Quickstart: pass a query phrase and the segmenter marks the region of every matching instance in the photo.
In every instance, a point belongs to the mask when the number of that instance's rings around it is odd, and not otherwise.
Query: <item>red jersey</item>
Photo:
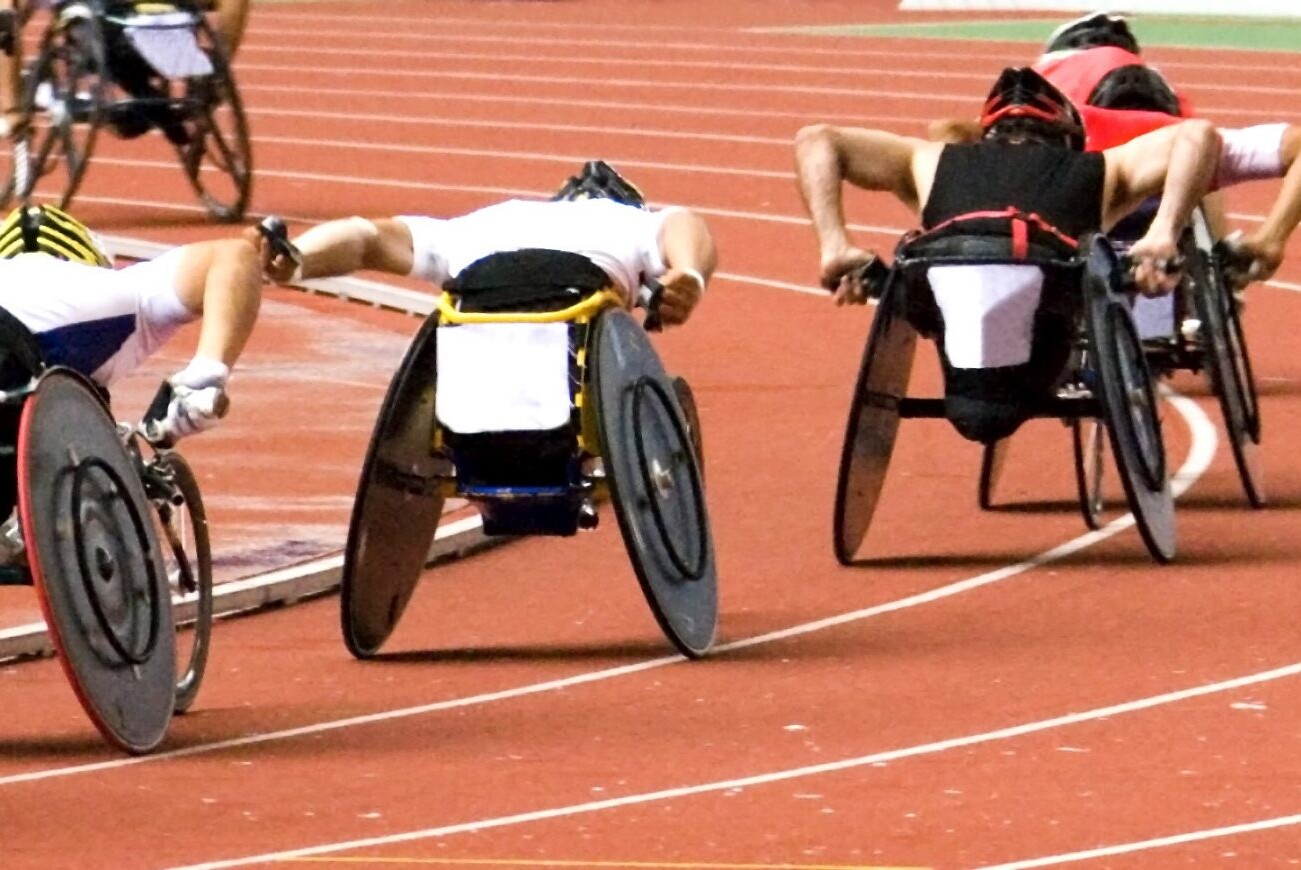
[[[1146,64],[1140,55],[1112,46],[1100,46],[1082,50],[1057,52],[1041,56],[1033,68],[1068,97],[1080,111],[1086,134],[1086,150],[1099,151],[1125,143],[1138,136],[1178,122],[1181,118],[1153,111],[1107,109],[1090,106],[1086,103],[1100,81],[1110,72],[1120,67]],[[1183,94],[1176,92],[1183,117],[1193,117],[1192,105]]]

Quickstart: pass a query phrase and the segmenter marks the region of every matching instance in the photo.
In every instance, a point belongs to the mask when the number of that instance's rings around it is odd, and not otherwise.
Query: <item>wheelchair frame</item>
[[[200,689],[210,644],[213,609],[212,566],[206,514],[196,477],[180,453],[162,450],[149,455],[126,424],[114,425],[103,395],[79,373],[57,366],[41,369],[21,388],[0,392],[0,404],[21,409],[16,458],[18,509],[27,563],[0,567],[0,585],[31,585],[36,588],[54,648],[81,704],[107,741],[133,754],[149,752],[163,740],[171,715],[189,710]],[[173,625],[191,624],[188,648],[178,657]],[[46,426],[70,435],[52,446],[35,443]],[[131,587],[133,561],[144,565],[147,589]],[[142,618],[150,623],[147,639],[140,644],[136,631]]]
[[[998,257],[908,257],[902,244],[879,300],[854,389],[841,460],[834,515],[834,551],[841,564],[850,565],[858,559],[878,504],[901,419],[945,417],[944,399],[911,397],[907,395],[917,335],[935,336],[928,324],[911,321],[906,294],[931,291],[918,276],[934,265],[1024,264],[1079,272],[1078,297],[1069,300],[1077,328],[1076,344],[1054,395],[1045,395],[1041,403],[1025,407],[1026,417],[1053,417],[1071,421],[1101,419],[1106,427],[1129,502],[1146,547],[1156,562],[1169,562],[1176,552],[1173,506],[1151,375],[1126,302],[1117,255],[1103,236],[1089,237],[1074,260],[1067,263]],[[1002,456],[991,444],[982,462],[981,501],[989,496],[985,483],[995,478]]]
[[[163,129],[176,150],[183,171],[207,211],[216,221],[229,222],[241,220],[251,195],[252,159],[247,121],[226,53],[199,6],[191,0],[176,0],[155,4],[120,3],[109,0],[66,0],[57,5],[41,39],[40,48],[26,71],[21,107],[29,136],[15,148],[12,171],[0,191],[0,204],[14,195],[26,202],[43,176],[55,180],[61,207],[68,207],[85,177],[101,127],[123,122]],[[114,76],[105,30],[126,27],[129,21],[118,10],[132,10],[138,5],[163,6],[190,17],[185,24],[155,25],[164,29],[183,28],[193,31],[213,67],[209,75],[171,80],[154,71],[143,57],[135,56],[145,80],[158,95],[130,95]],[[91,14],[76,14],[87,7]]]
[[[358,658],[374,657],[393,630],[419,578],[446,497],[459,496],[477,503],[485,515],[485,534],[569,534],[597,525],[596,501],[608,497],[613,502],[626,548],[649,606],[668,639],[687,657],[703,656],[714,641],[717,613],[716,571],[697,452],[698,421],[686,419],[677,383],[666,376],[643,330],[622,307],[622,295],[608,287],[562,310],[529,312],[462,312],[447,291],[416,337],[386,396],[364,465],[349,532],[342,582],[341,621],[346,646]],[[468,485],[461,477],[453,439],[433,412],[437,380],[434,349],[438,330],[458,324],[569,323],[583,330],[582,341],[571,340],[571,451],[567,481],[552,486]],[[533,511],[564,514],[559,521],[529,517]]]
[[[1180,242],[1185,274],[1173,293],[1173,324],[1169,338],[1144,341],[1150,365],[1158,377],[1180,371],[1205,372],[1219,405],[1238,475],[1249,505],[1260,509],[1266,501],[1257,449],[1261,442],[1259,403],[1238,306],[1224,278],[1224,250],[1213,239],[1204,213],[1199,207]],[[1105,505],[1102,490],[1104,433],[1098,421],[1071,420],[1073,460],[1081,515],[1089,529],[1100,529]],[[977,499],[982,509],[991,509],[1006,444],[987,445],[982,460]],[[1200,322],[1196,330],[1186,332],[1182,326],[1194,317]]]

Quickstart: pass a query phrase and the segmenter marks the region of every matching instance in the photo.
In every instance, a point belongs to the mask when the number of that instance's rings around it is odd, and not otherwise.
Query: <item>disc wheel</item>
[[[24,405],[17,452],[19,510],[32,577],[58,657],[81,704],[106,739],[131,753],[145,753],[161,743],[174,709],[176,685],[175,641],[169,595],[150,504],[135,462],[125,448],[105,407],[85,378],[56,367],[45,372]]]
[[[177,615],[177,684],[174,711],[181,714],[191,707],[198,694],[209,654],[213,615],[213,581],[211,551],[206,513],[196,477],[188,464],[179,453],[167,452],[156,455],[151,471],[157,472],[166,489],[161,495],[151,497],[157,520],[164,566]],[[188,630],[180,631],[183,624],[188,624]]]
[[[1095,292],[1090,300],[1090,336],[1098,369],[1099,392],[1109,439],[1128,502],[1143,540],[1152,557],[1161,564],[1172,561],[1176,549],[1173,501],[1167,474],[1166,459],[1155,391],[1143,348],[1127,306],[1105,292]]]
[[[396,626],[418,582],[442,514],[444,498],[437,490],[435,476],[438,461],[433,455],[438,316],[432,316],[423,324],[392,380],[379,413],[362,468],[345,546],[340,599],[341,630],[347,650],[359,660],[375,656]]]
[[[880,299],[869,333],[851,401],[839,469],[833,521],[834,549],[837,560],[844,565],[853,564],[873,519],[894,447],[900,421],[899,403],[906,393],[914,357],[917,333],[909,323],[895,312],[898,285],[892,282]]]
[[[642,327],[623,310],[606,310],[595,323],[592,388],[597,407],[601,449],[612,501],[627,552],[652,613],[665,636],[685,655],[694,659],[706,654],[715,640],[717,625],[717,571],[700,470],[693,441],[672,381],[668,378]]]
[[[252,155],[247,120],[226,54],[207,22],[200,19],[195,35],[214,67],[211,75],[186,79],[183,99],[185,107],[187,143],[176,146],[182,166],[198,197],[212,217],[219,222],[234,222],[242,219],[250,199],[252,183]]]
[[[90,14],[54,19],[44,34],[37,57],[26,73],[21,105],[26,135],[13,149],[11,171],[0,194],[0,201],[6,202],[15,194],[25,202],[44,178],[43,193],[57,194],[60,207],[67,207],[74,197],[86,173],[105,112],[110,86],[105,62],[103,36],[98,20]]]

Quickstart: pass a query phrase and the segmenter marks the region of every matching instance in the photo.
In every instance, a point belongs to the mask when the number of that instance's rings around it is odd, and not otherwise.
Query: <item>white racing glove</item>
[[[183,438],[214,427],[229,409],[229,400],[225,389],[230,373],[229,367],[217,360],[196,356],[184,369],[167,379],[162,385],[142,423],[142,431],[146,439],[157,446],[170,447]]]

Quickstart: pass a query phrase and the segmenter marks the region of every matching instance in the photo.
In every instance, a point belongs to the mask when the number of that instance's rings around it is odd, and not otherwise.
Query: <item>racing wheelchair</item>
[[[598,525],[597,501],[609,496],[640,586],[661,629],[676,648],[690,658],[705,655],[715,639],[717,615],[716,565],[698,454],[699,424],[685,381],[668,378],[645,332],[654,326],[654,298],[646,324],[637,324],[603,270],[581,255],[552,250],[528,249],[490,255],[471,264],[444,288],[437,310],[424,322],[388,388],[364,462],[345,549],[341,601],[342,632],[348,649],[356,658],[374,657],[394,629],[418,581],[447,496],[466,498],[480,510],[486,535],[570,535]]]
[[[216,221],[239,221],[250,199],[252,176],[251,150],[246,117],[224,49],[195,0],[169,0],[165,2],[125,2],[121,0],[64,0],[56,4],[42,37],[37,55],[24,73],[20,128],[27,132],[14,146],[12,171],[0,195],[0,206],[14,194],[25,201],[43,178],[48,180],[47,191],[64,208],[72,201],[86,173],[100,131],[105,130],[130,139],[156,127],[176,150],[183,171],[206,210]]]
[[[1249,506],[1258,509],[1267,503],[1257,449],[1261,442],[1260,414],[1256,388],[1239,309],[1227,277],[1233,269],[1242,267],[1231,247],[1214,239],[1203,210],[1198,208],[1180,241],[1181,279],[1170,295],[1154,298],[1135,297],[1132,302],[1136,325],[1154,375],[1166,378],[1180,371],[1205,372],[1221,413],[1237,472]],[[1077,418],[1071,421],[1073,456],[1079,506],[1086,525],[1093,530],[1102,526],[1105,430],[1100,420]],[[992,507],[1006,443],[987,444],[982,458],[978,500],[984,510]],[[1123,251],[1145,232],[1156,204],[1152,203],[1124,220],[1109,234],[1118,250]]]
[[[15,500],[22,552],[0,568],[0,585],[34,585],[55,651],[81,705],[108,742],[132,754],[148,753],[162,741],[172,716],[190,709],[198,693],[207,661],[213,608],[211,556],[205,510],[195,475],[179,452],[155,448],[130,425],[114,423],[102,390],[71,368],[44,365],[34,338],[13,318],[0,312],[0,454],[8,484],[8,510]],[[175,629],[188,621],[192,630],[181,634]]]
[[[1127,265],[1104,236],[1094,235],[1078,241],[1062,236],[1034,216],[1011,211],[996,220],[1002,234],[988,233],[990,219],[961,220],[929,232],[905,235],[889,268],[878,262],[865,279],[878,301],[853,394],[839,471],[834,516],[834,551],[840,563],[850,565],[859,557],[877,507],[901,421],[912,418],[947,418],[967,438],[986,443],[986,456],[997,455],[990,446],[1009,436],[1024,420],[1034,417],[1060,418],[1078,426],[1081,421],[1102,420],[1127,499],[1148,552],[1160,564],[1172,560],[1176,551],[1176,526],[1160,418],[1149,362],[1132,318]],[[1028,333],[1025,349],[1015,358],[998,360],[992,368],[962,367],[971,350],[958,348],[948,340],[956,325],[945,321],[944,301],[977,298],[968,282],[1007,267],[1018,269],[1019,295],[1033,301],[1022,308],[1020,329]],[[940,349],[946,384],[945,398],[914,397],[907,394],[918,336],[934,340]],[[986,401],[996,412],[990,420],[966,421],[964,408]],[[1009,295],[1002,300],[1009,308],[1017,305]]]

